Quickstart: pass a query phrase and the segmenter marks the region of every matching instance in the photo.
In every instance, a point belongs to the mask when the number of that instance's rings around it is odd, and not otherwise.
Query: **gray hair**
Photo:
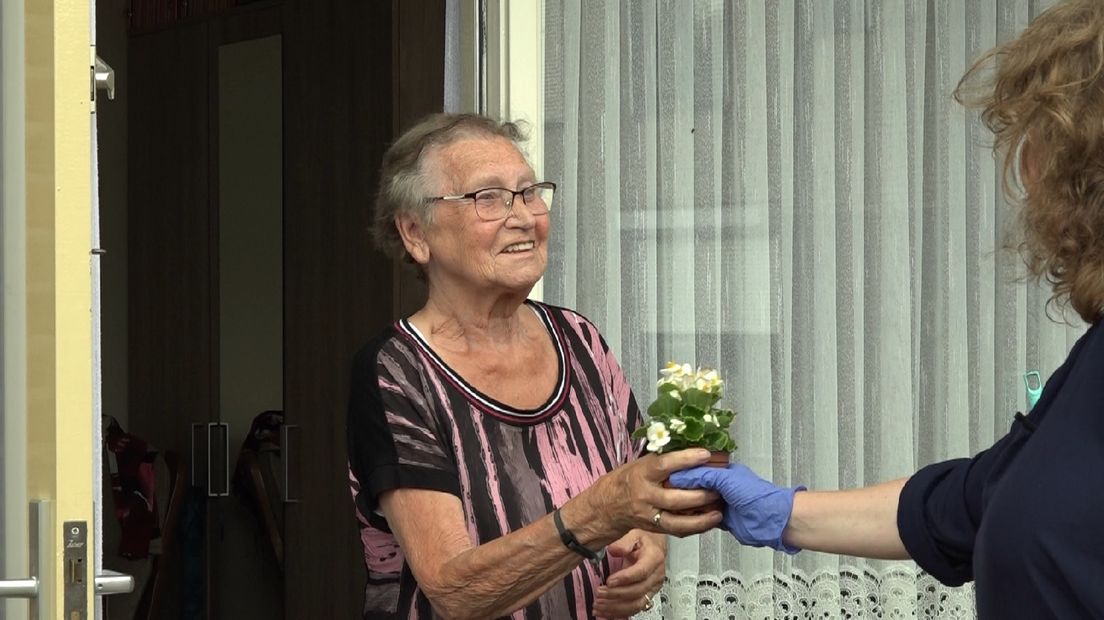
[[[424,167],[427,152],[450,144],[462,139],[475,137],[504,138],[518,145],[527,138],[518,123],[497,120],[477,114],[436,113],[425,117],[403,134],[386,152],[383,157],[372,228],[375,246],[391,257],[413,262],[403,244],[395,223],[396,215],[409,213],[425,224],[431,222],[433,206],[425,200],[430,180]]]

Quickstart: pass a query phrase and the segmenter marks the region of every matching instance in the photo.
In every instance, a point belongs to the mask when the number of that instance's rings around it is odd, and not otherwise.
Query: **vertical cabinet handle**
[[[281,426],[281,444],[283,467],[283,476],[284,480],[283,489],[284,495],[283,499],[284,503],[298,503],[299,499],[292,496],[290,484],[290,465],[292,452],[290,442],[291,429],[299,430],[299,425],[291,425],[285,424]]]
[[[207,424],[208,462],[208,497],[227,497],[230,493],[229,441],[230,429],[229,424],[225,422],[211,422]],[[223,481],[221,489],[215,489],[213,479],[214,472],[212,467],[211,461],[214,450],[212,439],[214,429],[220,429],[223,434],[223,442],[214,442],[214,444],[221,444],[221,461],[223,473]]]
[[[209,423],[192,423],[190,444],[191,458],[190,478],[192,487],[196,486],[197,470],[202,481],[205,472],[207,497],[225,497],[230,495],[230,425],[225,422],[211,422]],[[204,445],[206,454],[199,457],[200,462],[205,461],[205,470],[197,466],[197,443]],[[220,439],[213,438],[219,433],[223,434]],[[197,434],[206,436],[197,441]],[[221,465],[221,475],[216,469]],[[216,457],[221,457],[221,462],[216,461]]]
[[[192,487],[196,487],[196,473],[198,469],[196,461],[196,430],[202,428],[203,424],[201,423],[192,423],[190,426],[191,430],[190,445],[190,482]],[[209,469],[209,461],[208,463],[208,471]]]

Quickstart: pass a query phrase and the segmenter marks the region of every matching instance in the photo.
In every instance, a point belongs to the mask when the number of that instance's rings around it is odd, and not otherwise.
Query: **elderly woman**
[[[1104,618],[1104,369],[1104,150],[1104,0],[1067,0],[1042,13],[1021,35],[990,52],[963,78],[958,99],[982,107],[982,118],[995,134],[997,152],[1005,155],[1005,175],[1019,171],[1023,189],[1021,250],[1031,271],[1054,285],[1054,302],[1067,303],[1091,326],[1048,381],[1042,395],[1026,417],[1017,413],[1008,434],[977,456],[932,464],[908,478],[856,490],[815,492],[775,487],[739,464],[716,470],[694,469],[671,476],[674,485],[717,489],[728,503],[723,526],[743,543],[794,552],[799,548],[878,558],[912,559],[941,582],[952,586],[974,580],[978,618]],[[986,87],[972,95],[977,78]]]
[[[385,154],[375,224],[376,242],[417,265],[430,289],[426,305],[367,344],[355,360],[348,426],[351,482],[369,575],[364,618],[541,618],[624,617],[651,607],[664,578],[665,534],[687,535],[713,528],[722,518],[717,510],[700,510],[718,498],[713,492],[669,489],[662,484],[671,471],[704,463],[709,454],[694,450],[639,458],[629,434],[640,422],[639,411],[622,370],[595,326],[574,311],[526,300],[546,267],[549,217],[556,185],[539,180],[519,148],[519,128],[479,116],[441,114],[428,117],[401,137]]]

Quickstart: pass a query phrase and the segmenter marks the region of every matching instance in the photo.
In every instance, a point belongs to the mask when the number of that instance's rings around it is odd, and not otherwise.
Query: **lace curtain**
[[[1020,259],[999,249],[1016,214],[1000,197],[998,172],[983,127],[950,98],[957,80],[978,54],[1021,30],[1048,2],[1037,0],[545,0],[545,176],[560,183],[544,297],[551,302],[578,309],[598,324],[622,361],[643,407],[653,398],[658,366],[668,359],[718,367],[727,382],[725,402],[738,409],[736,457],[770,480],[822,489],[850,487],[904,476],[933,461],[976,453],[1005,433],[1015,412],[1025,408],[1023,372],[1053,372],[1084,327],[1056,324],[1045,317],[1047,291],[1020,282]],[[911,563],[870,561],[806,552],[792,558],[766,550],[742,548],[723,532],[672,542],[662,605],[645,617],[688,618],[974,617],[972,588],[943,588]]]

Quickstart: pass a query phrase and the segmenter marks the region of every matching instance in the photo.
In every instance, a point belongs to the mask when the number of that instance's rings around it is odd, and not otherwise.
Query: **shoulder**
[[[363,344],[353,357],[351,367],[351,380],[354,393],[360,391],[376,392],[385,385],[412,386],[421,385],[422,367],[423,362],[414,344],[402,331],[398,325],[391,325]]]
[[[415,352],[413,345],[400,330],[397,323],[389,326],[367,341],[360,347],[353,357],[352,366],[356,375],[365,372],[374,372],[383,360],[396,357],[407,358]]]
[[[602,336],[596,324],[581,313],[572,309],[543,302],[529,301],[530,304],[560,328],[584,337],[584,340],[601,339]]]
[[[1084,334],[1080,336],[1070,351],[1068,359],[1083,359],[1094,371],[1104,364],[1104,330],[1098,322],[1089,326]]]

